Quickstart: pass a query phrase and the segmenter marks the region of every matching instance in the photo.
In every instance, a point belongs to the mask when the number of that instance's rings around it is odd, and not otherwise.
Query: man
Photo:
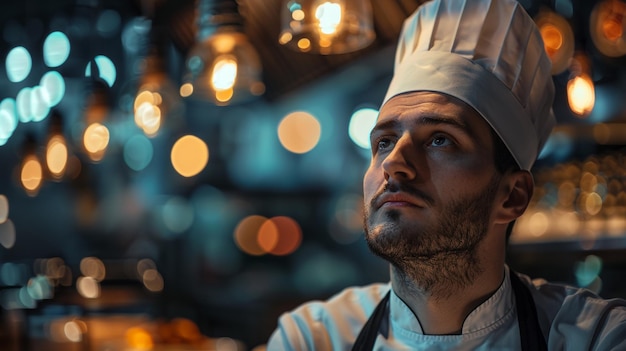
[[[269,340],[267,350],[626,350],[626,300],[604,300],[586,290],[531,280],[510,270],[505,263],[506,236],[511,223],[525,211],[533,192],[533,182],[530,170],[554,123],[551,107],[554,93],[549,62],[536,26],[520,5],[512,0],[435,0],[422,6],[405,22],[397,50],[394,73],[376,125],[371,133],[372,159],[363,181],[366,241],[373,252],[389,262],[391,282],[347,289],[325,302],[311,302],[281,316],[278,327]]]

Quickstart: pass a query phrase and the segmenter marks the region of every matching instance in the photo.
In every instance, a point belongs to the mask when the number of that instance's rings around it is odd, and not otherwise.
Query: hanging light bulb
[[[143,62],[143,71],[142,75],[134,102],[134,119],[137,126],[141,128],[148,137],[153,137],[157,135],[166,118],[176,114],[178,109],[181,105],[180,100],[174,86],[169,77],[166,71],[165,58],[165,52],[164,48],[166,44],[164,40],[167,36],[162,25],[155,20],[151,33],[151,43],[150,52]]]
[[[325,54],[338,54],[352,52],[368,46],[375,38],[370,0],[283,0],[281,15],[282,30],[279,36],[279,43],[287,46],[297,51]]]
[[[590,18],[590,33],[592,41],[598,50],[604,55],[610,57],[618,57],[626,54],[626,41],[624,37],[624,30],[626,26],[626,5],[623,1],[617,0],[604,0],[597,3],[593,9]]]
[[[50,118],[50,131],[45,151],[46,155],[46,165],[49,173],[54,180],[59,180],[64,176],[68,161],[68,157],[69,155],[67,142],[63,134],[62,125],[62,117],[57,111],[53,111]]]
[[[543,8],[536,17],[535,21],[540,31],[544,44],[545,50],[552,64],[551,74],[555,75],[563,72],[567,69],[574,54],[574,36],[572,28],[565,18],[551,10]]]
[[[583,54],[579,54],[574,57],[570,70],[571,74],[567,84],[567,94],[569,107],[574,114],[580,117],[587,117],[591,112],[595,104],[595,87],[590,75],[590,70],[588,60]]]
[[[88,100],[85,114],[86,128],[83,133],[83,146],[85,151],[90,159],[95,162],[99,162],[104,156],[110,140],[110,134],[108,129],[104,123],[109,112],[108,98],[105,86],[95,81],[94,89]]]
[[[239,12],[236,0],[198,0],[198,24],[197,43],[190,51],[186,63],[187,72],[180,89],[181,96],[188,96],[192,95],[206,99],[218,105],[227,105],[249,100],[264,93],[265,87],[260,78],[261,74],[261,67],[260,60],[256,51],[243,32],[243,20]]]
[[[19,167],[19,171],[20,183],[29,196],[36,196],[43,183],[43,169],[42,164],[36,152],[36,144],[33,136],[28,134],[24,146],[24,156]]]

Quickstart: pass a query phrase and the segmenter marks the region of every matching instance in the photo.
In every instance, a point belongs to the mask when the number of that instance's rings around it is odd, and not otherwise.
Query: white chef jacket
[[[425,335],[417,318],[407,305],[392,291],[390,283],[348,288],[326,301],[315,301],[306,303],[279,318],[278,326],[270,338],[267,347],[267,351],[299,351],[310,350],[327,351],[350,350],[361,329],[383,296],[391,289],[390,302],[390,317],[382,323],[373,350],[521,350],[521,346],[515,302],[508,269],[505,265],[505,280],[494,294],[470,313],[465,320],[460,335]],[[626,300],[619,299],[604,300],[588,290],[537,280],[532,281],[527,276],[519,274],[522,281],[530,290],[536,306],[540,326],[549,350],[626,350]]]

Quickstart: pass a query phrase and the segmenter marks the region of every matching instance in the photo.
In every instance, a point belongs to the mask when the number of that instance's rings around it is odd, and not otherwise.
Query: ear
[[[532,175],[527,170],[508,171],[501,179],[499,195],[498,207],[495,212],[496,216],[497,223],[507,223],[516,219],[522,215],[528,206],[534,190],[534,184]]]

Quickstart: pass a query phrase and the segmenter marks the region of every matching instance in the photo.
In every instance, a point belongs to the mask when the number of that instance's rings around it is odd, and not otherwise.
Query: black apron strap
[[[539,325],[535,304],[529,289],[525,286],[515,272],[510,271],[511,283],[515,298],[522,350],[525,351],[547,351],[547,347],[546,342]],[[352,348],[352,351],[368,351],[372,350],[382,321],[388,314],[388,310],[390,295],[390,290],[379,303],[360,332]]]
[[[547,345],[539,324],[536,307],[530,291],[524,284],[514,271],[510,271],[511,282],[515,297],[522,350],[528,350],[547,351]]]
[[[360,332],[352,348],[352,351],[372,351],[382,321],[388,314],[387,312],[389,304],[390,294],[390,290],[387,293],[379,303]]]

